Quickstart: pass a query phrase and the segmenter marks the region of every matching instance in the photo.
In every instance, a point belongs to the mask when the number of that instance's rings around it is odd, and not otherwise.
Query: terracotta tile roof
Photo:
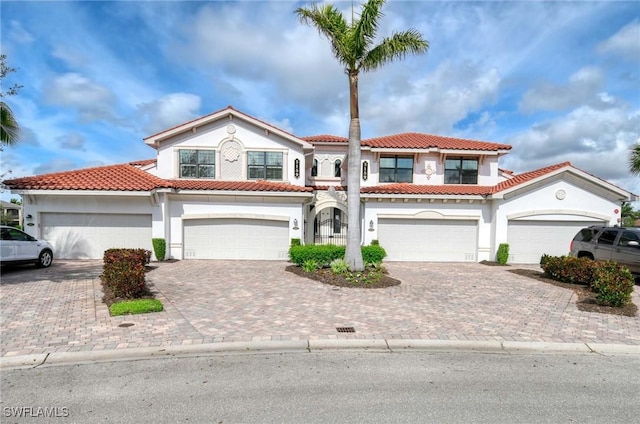
[[[289,184],[270,181],[259,180],[253,181],[229,181],[207,180],[188,180],[171,180],[171,186],[176,189],[183,190],[199,190],[232,191],[257,191],[280,192],[311,192],[314,190],[310,187],[298,186]]]
[[[521,184],[550,173],[562,168],[572,166],[570,162],[564,162],[558,164],[538,169],[520,174],[513,175],[513,177],[507,180],[500,183],[493,188],[492,193],[496,193]]]
[[[349,139],[344,137],[337,136],[331,135],[317,135],[313,136],[302,137],[300,138],[312,144],[317,143],[348,143]]]
[[[143,163],[150,163],[150,161],[139,161],[126,164],[113,165],[25,177],[4,181],[7,186],[14,190],[88,190],[111,191],[149,191],[160,188],[171,188],[187,190],[214,190],[247,191],[294,192],[313,192],[312,188],[267,181],[245,181],[237,182],[206,180],[168,180],[162,179],[140,169],[136,165]]]
[[[145,160],[134,161],[127,163],[130,165],[142,167],[149,165],[154,164],[157,162],[157,159],[147,159]]]
[[[6,185],[15,190],[90,190],[113,191],[149,191],[157,188],[168,187],[168,182],[129,164],[120,164],[107,166],[60,172],[20,178],[4,181]]]
[[[417,133],[404,133],[399,134],[363,140],[361,145],[376,148],[388,148],[425,149],[433,148],[447,150],[473,150],[488,151],[509,150],[513,147],[511,145],[479,141]]]
[[[364,187],[360,190],[362,194],[390,194],[413,195],[486,195],[490,194],[493,187],[489,186],[465,185],[419,185],[408,183],[398,183],[369,187]]]

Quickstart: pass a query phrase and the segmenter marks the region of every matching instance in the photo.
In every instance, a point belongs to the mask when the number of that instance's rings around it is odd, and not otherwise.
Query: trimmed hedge
[[[162,261],[165,259],[166,253],[166,240],[163,238],[152,238],[152,243],[155,256],[158,261]]]
[[[508,261],[509,253],[509,244],[507,243],[501,243],[498,248],[497,252],[496,257],[497,262],[502,265],[506,265]]]
[[[346,249],[345,246],[330,245],[294,245],[289,248],[289,258],[295,265],[302,266],[307,261],[313,261],[317,263],[319,267],[328,267],[333,260],[344,258]],[[386,256],[386,251],[378,245],[362,246],[362,254],[364,263],[380,263]]]
[[[562,282],[587,285],[591,291],[596,292],[596,301],[600,304],[607,306],[618,307],[624,306],[630,302],[634,286],[634,278],[628,268],[611,261],[596,261],[586,258],[579,258],[564,256],[556,257],[543,255],[540,264],[546,276]]]
[[[150,260],[151,252],[144,249],[110,249],[104,252],[103,261],[103,271],[101,278],[105,293],[111,298],[132,299],[140,298],[148,293],[145,280],[145,266]]]

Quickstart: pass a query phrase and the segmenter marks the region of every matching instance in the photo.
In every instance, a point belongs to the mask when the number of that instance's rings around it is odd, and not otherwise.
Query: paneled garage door
[[[101,259],[105,250],[112,248],[141,248],[152,250],[151,214],[93,214],[43,213],[41,216],[42,238],[51,242],[54,248],[54,257],[62,259]]]
[[[526,221],[514,220],[508,222],[508,233],[507,238],[509,245],[510,254],[509,261],[515,263],[527,263],[534,264],[539,263],[542,255],[547,254],[555,256],[568,255],[571,241],[580,228],[591,225],[603,224],[601,222],[559,221]]]
[[[386,260],[405,261],[440,261],[445,262],[476,261],[477,255],[477,221],[469,220],[425,220],[380,218],[379,222],[378,235],[381,246],[386,250],[388,255]]]
[[[184,221],[184,259],[256,259],[281,260],[286,259],[289,246],[289,238],[288,221],[233,218],[217,218],[213,219],[193,219]]]

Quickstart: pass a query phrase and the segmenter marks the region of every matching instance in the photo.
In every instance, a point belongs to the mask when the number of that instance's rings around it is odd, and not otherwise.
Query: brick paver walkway
[[[284,270],[288,263],[265,261],[190,261],[155,263],[146,278],[165,306],[165,312],[112,318],[103,302],[99,278],[102,261],[58,261],[49,269],[26,267],[3,270],[0,282],[0,357],[56,352],[118,349],[122,348],[213,343],[227,341],[397,338],[455,340],[593,343],[640,345],[640,318],[581,312],[576,308],[574,292],[508,272],[520,266],[493,267],[472,263],[386,263],[389,273],[402,281],[402,285],[384,289],[354,289],[333,287],[299,277]],[[357,333],[337,333],[336,327],[353,326]],[[640,305],[637,286],[632,300]]]

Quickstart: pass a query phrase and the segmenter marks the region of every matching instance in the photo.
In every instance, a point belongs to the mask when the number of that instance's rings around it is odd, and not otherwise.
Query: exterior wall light
[[[293,228],[294,230],[298,230],[299,228],[298,224],[298,220],[296,219],[294,219],[293,222]]]
[[[374,224],[373,220],[370,220],[369,225],[369,230],[367,231],[374,231]]]

